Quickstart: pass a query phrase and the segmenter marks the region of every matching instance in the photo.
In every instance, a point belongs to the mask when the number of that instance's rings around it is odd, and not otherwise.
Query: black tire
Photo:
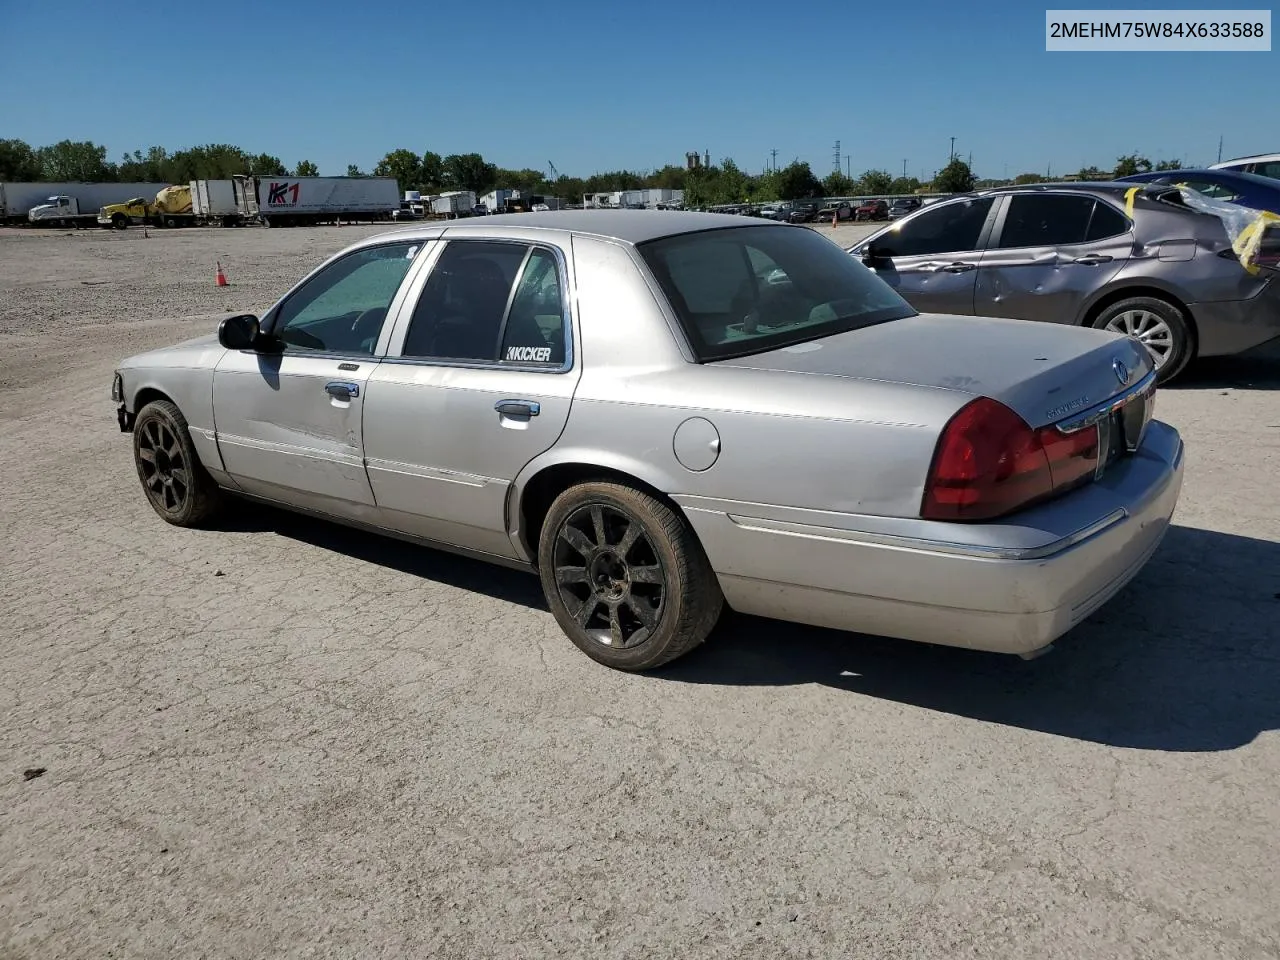
[[[1157,363],[1157,381],[1162,384],[1170,381],[1181,373],[1194,356],[1195,346],[1189,322],[1181,309],[1168,301],[1155,297],[1135,296],[1111,304],[1098,313],[1091,325],[1096,328],[1112,330],[1133,335],[1147,346]]]
[[[112,225],[115,230],[125,230],[128,226],[128,218],[124,215],[119,213],[112,216]]]
[[[704,551],[684,519],[666,504],[629,486],[610,482],[588,482],[570,488],[556,498],[546,516],[539,539],[538,564],[545,597],[559,625],[578,648],[602,665],[625,671],[649,670],[678,658],[703,642],[718,620],[724,605],[722,593]]]
[[[171,217],[165,217],[163,221],[165,227],[172,229],[178,226],[177,218],[169,216]]]
[[[217,513],[222,504],[223,494],[204,468],[192,444],[187,423],[177,406],[165,399],[147,403],[136,417],[133,429],[133,444],[136,469],[145,494],[158,515],[167,522],[181,527],[198,527],[207,524]]]

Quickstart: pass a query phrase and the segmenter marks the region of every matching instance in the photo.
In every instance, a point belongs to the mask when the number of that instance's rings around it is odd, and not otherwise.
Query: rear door
[[[895,225],[872,240],[877,254],[888,259],[876,267],[876,273],[919,311],[970,315],[974,313],[974,295],[977,270],[993,220],[995,197],[977,197],[937,204]]]
[[[447,241],[436,260],[416,283],[391,339],[388,355],[370,377],[364,416],[364,445],[369,479],[385,524],[427,538],[503,557],[517,556],[507,529],[508,490],[521,468],[556,442],[565,426],[579,374],[570,315],[570,252],[543,241],[460,239]]]
[[[1034,191],[1007,195],[977,273],[974,312],[980,315],[1018,319],[1075,323],[1087,298],[1116,275],[1133,251],[1132,223],[1114,206],[1088,195]]]

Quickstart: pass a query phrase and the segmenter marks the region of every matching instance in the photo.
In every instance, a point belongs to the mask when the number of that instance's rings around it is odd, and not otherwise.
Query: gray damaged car
[[[982,650],[1033,656],[1089,615],[1139,572],[1166,533],[1182,483],[1183,445],[1176,430],[1152,417],[1156,375],[1151,354],[1135,339],[1099,330],[919,313],[872,272],[812,229],[719,214],[620,211],[495,216],[473,223],[420,226],[363,240],[324,262],[260,316],[231,316],[211,335],[122,362],[112,384],[121,429],[131,433],[138,477],[152,508],[173,525],[213,524],[236,496],[250,498],[538,573],[551,612],[574,644],[601,663],[628,671],[658,666],[692,649],[708,635],[725,606],[748,614]]]
[[[1241,354],[1280,336],[1280,280],[1271,268],[1251,273],[1242,265],[1220,218],[1187,208],[1178,190],[1167,185],[1134,188],[1130,183],[1038,185],[987,190],[932,204],[848,248],[919,311],[999,317],[1103,328],[1136,337],[1154,353],[1162,383],[1174,378],[1193,358]]]

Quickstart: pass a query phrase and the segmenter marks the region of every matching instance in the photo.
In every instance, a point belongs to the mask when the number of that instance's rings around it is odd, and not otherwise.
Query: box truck
[[[234,178],[239,215],[247,219],[258,218],[264,226],[293,226],[344,221],[388,221],[400,206],[399,188],[395,178],[373,177],[267,177],[239,176]]]
[[[471,216],[476,203],[476,194],[472,191],[452,191],[435,196],[431,204],[433,214],[437,217],[442,217],[451,219]]]
[[[229,227],[238,225],[246,219],[241,212],[235,188],[235,181],[230,179],[219,179],[215,180],[194,180],[190,182],[193,213],[198,222],[207,224],[216,223]]]

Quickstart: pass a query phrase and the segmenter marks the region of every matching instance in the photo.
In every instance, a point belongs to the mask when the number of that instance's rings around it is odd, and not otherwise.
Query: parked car
[[[855,210],[855,220],[879,221],[889,219],[889,206],[883,199],[875,199],[862,202]]]
[[[1207,169],[1194,169],[1143,173],[1119,178],[1114,182],[1149,183],[1176,185],[1182,184],[1209,197],[1257,209],[1280,213],[1280,180],[1231,170]]]
[[[895,199],[889,207],[888,215],[888,219],[893,220],[900,219],[912,212],[921,208],[923,205],[919,197],[901,197]]]
[[[1275,179],[1280,177],[1280,154],[1269,154],[1238,158],[1213,164],[1210,169],[1220,169],[1253,174]]]
[[[854,219],[854,210],[852,204],[846,200],[838,203],[828,205],[821,208],[816,217],[817,221],[833,223],[835,222]]]
[[[814,222],[818,216],[818,206],[815,204],[797,204],[788,212],[787,221],[793,224],[807,223]]]
[[[513,215],[414,227],[361,240],[321,264],[263,314],[226,317],[216,333],[122,362],[111,384],[121,430],[130,432],[138,478],[156,514],[178,527],[214,524],[234,494],[539,573],[549,609],[572,642],[601,664],[628,670],[651,668],[688,652],[706,637],[726,605],[744,613],[997,652],[1034,655],[1098,607],[1140,569],[1168,528],[1182,482],[1182,443],[1175,429],[1153,419],[1154,361],[1136,340],[1099,330],[920,314],[879,278],[815,231],[746,217],[670,212],[595,211]]]
[[[848,248],[919,310],[954,314],[992,316],[1107,329],[1139,338],[1154,354],[1162,383],[1172,379],[1195,357],[1239,354],[1280,336],[1280,285],[1271,269],[1252,276],[1239,262],[1221,220],[1186,208],[1178,191],[1154,185],[1135,195],[1131,213],[1126,211],[1127,183],[1032,185],[985,190],[929,205]]]

